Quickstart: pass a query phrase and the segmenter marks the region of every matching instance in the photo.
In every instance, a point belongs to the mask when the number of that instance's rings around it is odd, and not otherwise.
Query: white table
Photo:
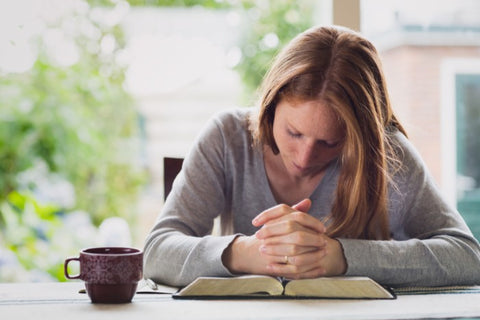
[[[0,319],[62,319],[66,320],[87,319],[129,319],[196,319],[325,319],[414,319],[437,318],[480,318],[480,293],[458,294],[439,294],[400,296],[395,300],[207,300],[173,300],[170,295],[148,294],[136,294],[132,303],[115,305],[99,304],[92,304],[87,295],[77,292],[84,287],[82,282],[71,282],[67,283],[24,283],[0,284]]]

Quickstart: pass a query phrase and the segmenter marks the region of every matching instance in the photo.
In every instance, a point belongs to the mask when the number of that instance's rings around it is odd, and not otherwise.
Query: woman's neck
[[[326,167],[314,175],[304,176],[306,177],[293,176],[289,173],[280,155],[281,154],[274,154],[270,147],[263,147],[265,172],[273,195],[278,203],[284,203],[288,205],[293,205],[306,198],[310,197],[317,187],[325,174]]]

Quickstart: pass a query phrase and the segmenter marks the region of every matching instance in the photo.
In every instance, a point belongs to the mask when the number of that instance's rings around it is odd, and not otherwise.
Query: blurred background
[[[184,157],[196,135],[212,114],[226,108],[254,105],[258,86],[274,55],[295,35],[313,25],[336,23],[358,30],[379,48],[394,108],[447,200],[459,209],[476,236],[480,238],[480,61],[480,2],[473,0],[259,0],[20,0],[16,1],[0,0],[0,282],[27,281],[64,281],[63,262],[67,256],[76,256],[81,248],[103,245],[141,246],[163,204],[163,157]]]

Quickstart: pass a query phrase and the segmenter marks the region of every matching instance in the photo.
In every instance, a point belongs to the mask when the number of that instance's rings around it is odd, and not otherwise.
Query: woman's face
[[[279,150],[279,154],[288,173],[292,176],[298,178],[313,176],[323,171],[330,162],[340,154],[343,145],[344,131],[340,121],[331,108],[321,101],[305,101],[293,99],[281,99],[276,108],[273,126],[273,136]]]

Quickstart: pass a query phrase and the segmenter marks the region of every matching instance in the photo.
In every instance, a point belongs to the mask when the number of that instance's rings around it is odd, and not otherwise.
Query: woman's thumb
[[[307,213],[310,209],[311,205],[311,200],[307,198],[292,206],[293,209]]]

